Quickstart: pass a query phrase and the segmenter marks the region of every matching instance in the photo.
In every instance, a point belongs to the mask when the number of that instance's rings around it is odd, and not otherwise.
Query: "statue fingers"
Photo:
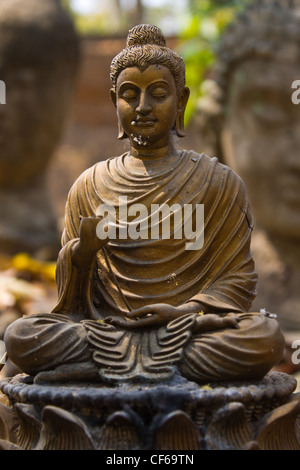
[[[154,313],[143,318],[135,320],[127,319],[120,317],[108,317],[104,320],[108,323],[118,328],[118,327],[124,329],[132,329],[141,328],[149,326],[153,326],[162,324],[162,321],[158,314]]]
[[[135,321],[131,320],[128,320],[122,317],[110,316],[105,318],[105,322],[109,324],[118,328],[126,329],[130,329],[134,327]]]
[[[162,321],[158,314],[154,313],[155,314],[149,315],[144,318],[139,319],[133,322],[133,328],[142,328],[150,326],[154,326],[161,325],[162,323]]]
[[[144,317],[152,313],[154,309],[153,310],[153,306],[145,306],[127,313],[126,316],[127,317],[131,319],[132,318]]]

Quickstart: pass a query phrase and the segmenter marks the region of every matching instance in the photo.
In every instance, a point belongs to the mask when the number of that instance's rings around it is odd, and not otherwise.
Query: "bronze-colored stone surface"
[[[204,154],[176,149],[173,138],[184,136],[184,110],[190,92],[185,85],[183,60],[166,47],[161,31],[149,25],[140,25],[130,31],[126,47],[112,62],[112,98],[117,110],[120,139],[129,139],[131,149],[123,155],[99,163],[84,172],[73,185],[67,201],[62,245],[57,264],[58,302],[52,313],[35,314],[17,320],[7,328],[5,335],[9,364],[15,364],[27,374],[1,380],[0,387],[6,399],[0,410],[1,448],[6,449],[71,450],[144,449],[167,450],[299,448],[299,397],[293,394],[296,384],[294,377],[269,371],[283,356],[284,339],[275,317],[265,312],[249,312],[255,293],[257,280],[250,248],[253,221],[244,183],[231,169]],[[152,203],[165,204],[204,204],[204,244],[197,250],[186,250],[187,235],[176,239],[174,218],[170,237],[122,238],[120,234],[102,240],[96,228],[102,220],[97,210],[104,202],[114,208],[118,230],[121,225],[121,196],[126,196],[129,208],[138,202],[149,210]],[[196,227],[196,213],[194,209],[191,216]],[[290,430],[282,436],[282,428]],[[133,221],[129,217],[126,227]]]
[[[281,359],[283,351],[283,337],[276,320],[261,313],[248,313],[255,293],[257,279],[250,251],[252,218],[244,183],[232,170],[203,154],[176,150],[173,135],[184,136],[184,111],[189,95],[185,82],[184,63],[178,55],[166,47],[161,31],[149,25],[139,25],[129,33],[126,48],[113,59],[111,69],[112,88],[111,96],[117,110],[120,139],[129,139],[130,151],[121,156],[100,163],[85,171],[73,185],[66,206],[65,227],[57,267],[58,303],[51,314],[39,314],[20,319],[10,325],[6,331],[5,338],[9,359],[25,372],[34,375],[36,384],[47,381],[91,380],[111,382],[144,380],[152,382],[169,379],[177,367],[183,376],[196,382],[261,378]],[[191,204],[193,223],[197,227],[196,204],[203,204],[205,208],[204,227],[205,241],[200,250],[186,250],[187,235],[176,238],[172,221],[170,238],[146,239],[99,238],[96,229],[101,218],[97,216],[98,206],[109,203],[116,209],[118,226],[121,208],[120,196],[127,197],[129,207],[138,202],[149,210],[152,204]]]
[[[10,402],[0,413],[0,448],[8,450],[151,450],[232,450],[236,449],[287,450],[300,450],[300,438],[297,420],[299,413],[300,403],[298,395],[293,393],[295,386],[295,379],[285,374],[272,372],[260,381],[224,383],[201,387],[178,376],[166,384],[108,387],[97,385],[72,383],[67,386],[46,384],[38,385],[31,384],[28,377],[21,375],[0,382],[1,391],[9,398]],[[14,434],[10,431],[14,425]],[[8,413],[12,419],[6,418]]]

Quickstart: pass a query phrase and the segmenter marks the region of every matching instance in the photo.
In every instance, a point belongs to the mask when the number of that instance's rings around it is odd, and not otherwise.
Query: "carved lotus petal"
[[[160,422],[156,430],[154,440],[153,449],[158,450],[199,450],[199,445],[200,433],[192,421],[187,414],[181,411],[174,411],[165,416]]]
[[[34,406],[21,403],[17,403],[14,408],[19,419],[20,423],[18,430],[18,443],[22,449],[26,450],[30,449],[36,445],[39,439],[41,429],[41,425],[40,418]]]
[[[125,411],[118,411],[109,416],[105,424],[101,429],[98,447],[99,450],[120,450],[141,449],[142,444],[137,431],[136,421],[131,414]]]
[[[239,449],[252,447],[256,447],[256,444],[252,442],[251,435],[251,430],[246,418],[245,408],[243,404],[236,402],[232,402],[217,410],[213,416],[207,428],[206,435],[206,442],[209,449],[214,450]]]
[[[1,403],[0,404],[0,438],[11,442],[16,444],[18,440],[17,431],[19,424],[18,418],[13,408],[7,406]]]
[[[264,416],[260,422],[256,432],[256,439],[261,449],[266,450],[300,450],[300,395],[297,394],[297,398],[275,409]]]
[[[23,450],[22,448],[11,442],[3,439],[0,439],[0,450]]]
[[[61,408],[53,406],[46,406],[43,410],[41,436],[35,450],[90,450],[94,449],[91,437],[87,427],[83,421],[74,414]]]

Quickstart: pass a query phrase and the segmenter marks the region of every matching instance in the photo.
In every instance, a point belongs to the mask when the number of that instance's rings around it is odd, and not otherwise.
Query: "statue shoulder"
[[[243,180],[235,171],[225,164],[219,163],[218,166],[219,164],[220,171],[225,172],[227,179],[227,183],[231,190],[232,194],[236,194],[237,196],[237,202],[242,204],[240,205],[248,204],[248,195],[247,191],[246,186]]]
[[[248,196],[245,184],[241,177],[231,168],[225,164],[219,162],[217,157],[211,157],[203,153],[200,154],[194,151],[189,151],[188,156],[193,160],[199,162],[198,168],[199,174],[199,180],[205,179],[210,189],[210,193],[215,193],[215,197],[222,191],[222,202],[227,205],[234,195],[238,204],[242,207],[248,206]]]
[[[100,169],[105,165],[105,161],[101,161],[88,168],[81,173],[77,178],[70,189],[75,188],[80,186],[88,181],[92,181],[99,170]]]
[[[232,205],[232,201],[234,201],[234,205],[231,207],[238,207],[245,215],[245,219],[249,228],[253,228],[254,223],[247,190],[246,186],[244,182],[240,176],[232,169],[228,166],[224,164],[218,162],[216,169],[217,173],[217,178],[222,179],[223,183],[223,188],[222,201],[225,207]]]
[[[195,161],[199,160],[200,164],[200,169],[203,171],[207,171],[211,173],[212,177],[219,179],[224,177],[230,181],[228,182],[234,181],[237,186],[245,187],[244,183],[240,176],[231,168],[225,164],[220,162],[216,156],[211,157],[204,153],[198,153],[193,150],[187,152],[189,158]]]
[[[214,165],[215,177],[219,180],[224,180],[225,184],[229,187],[234,194],[240,193],[240,194],[248,199],[246,187],[244,182],[240,176],[231,168],[225,164],[218,161],[217,157],[212,157],[212,158],[205,156],[211,160],[211,165]]]
[[[73,197],[77,195],[78,193],[83,194],[92,187],[97,186],[97,181],[101,176],[105,174],[110,163],[120,157],[113,157],[99,162],[98,162],[81,173],[79,177],[75,181],[72,185],[69,192],[68,199]]]

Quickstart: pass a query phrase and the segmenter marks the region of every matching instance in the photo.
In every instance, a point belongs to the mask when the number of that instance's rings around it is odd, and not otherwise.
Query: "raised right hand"
[[[74,245],[72,256],[72,260],[77,267],[82,268],[86,267],[92,263],[95,257],[97,252],[104,246],[108,243],[109,239],[108,237],[102,240],[98,237],[96,232],[98,223],[102,220],[100,217],[83,217],[80,222],[79,235],[79,240],[76,245]]]

